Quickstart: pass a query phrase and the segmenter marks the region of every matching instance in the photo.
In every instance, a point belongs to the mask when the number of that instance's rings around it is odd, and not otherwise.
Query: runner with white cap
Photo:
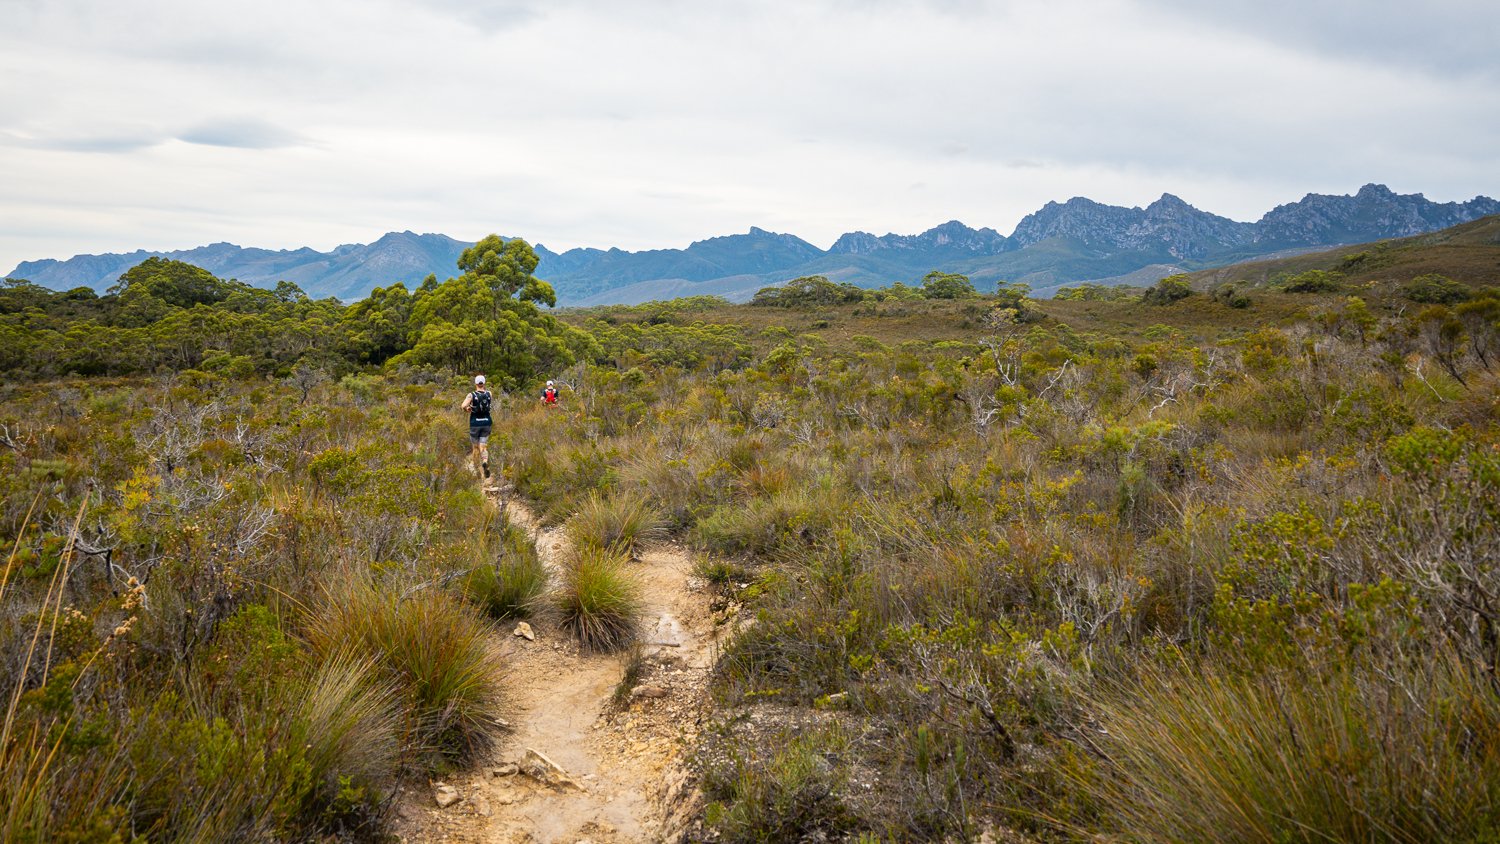
[[[462,408],[469,413],[469,434],[471,442],[471,458],[476,458],[485,479],[490,478],[487,443],[492,427],[491,409],[492,396],[486,386],[485,375],[479,374],[474,379],[475,389],[464,398]]]

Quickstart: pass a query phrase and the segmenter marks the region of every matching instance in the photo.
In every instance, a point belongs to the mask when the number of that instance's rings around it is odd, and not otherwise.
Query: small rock
[[[528,747],[518,766],[521,772],[550,787],[560,789],[572,788],[584,792],[584,787],[575,780],[558,764],[539,751]]]
[[[658,699],[667,697],[669,694],[667,690],[659,686],[649,685],[641,685],[632,689],[631,694],[631,698],[643,698]]]
[[[514,803],[516,798],[512,795],[507,793],[497,796],[496,801],[502,805],[510,805]]]
[[[514,776],[519,770],[518,766],[514,763],[505,763],[491,771],[491,775],[495,777],[507,777]]]
[[[441,783],[436,783],[434,787],[434,798],[437,804],[441,808],[446,808],[457,802],[460,798],[459,792],[451,786]]]
[[[667,647],[681,647],[684,640],[682,629],[678,621],[669,614],[663,614],[655,624],[646,644]]]
[[[482,795],[477,795],[470,801],[477,815],[484,817],[489,817],[492,811],[488,800]]]
[[[529,623],[523,621],[517,624],[513,632],[514,636],[522,637],[529,641],[535,641],[535,635]]]

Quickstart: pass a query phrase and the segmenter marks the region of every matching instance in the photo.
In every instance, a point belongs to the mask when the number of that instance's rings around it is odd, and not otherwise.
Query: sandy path
[[[535,642],[511,634],[514,623],[506,623],[497,631],[508,668],[506,680],[507,716],[513,729],[501,737],[491,760],[474,770],[452,776],[443,781],[458,790],[461,801],[439,809],[429,788],[409,791],[400,805],[397,832],[403,840],[551,844],[660,841],[675,838],[686,777],[680,764],[707,712],[706,684],[717,646],[707,590],[692,575],[692,557],[681,548],[664,544],[649,549],[633,567],[643,584],[647,605],[640,634],[647,669],[637,691],[647,692],[620,708],[610,703],[625,668],[624,656],[580,653],[571,636],[544,617],[531,620]],[[506,502],[508,517],[532,535],[544,562],[554,572],[566,543],[558,530],[542,531],[535,516],[517,501]],[[552,787],[524,774],[496,773],[522,761],[528,750],[536,750],[560,766],[579,787]]]

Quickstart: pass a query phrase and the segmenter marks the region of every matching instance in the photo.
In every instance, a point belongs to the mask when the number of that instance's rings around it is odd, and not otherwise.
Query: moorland
[[[581,651],[620,653],[625,684],[642,601],[630,577],[638,545],[667,538],[684,546],[727,634],[707,690],[711,719],[681,751],[699,800],[691,840],[1494,841],[1500,829],[1500,380],[1500,221],[1489,218],[1436,235],[1163,280],[1148,288],[1074,286],[1042,300],[1009,283],[981,296],[964,276],[940,272],[871,290],[812,276],[762,291],[744,306],[709,297],[557,312],[528,244],[489,237],[461,254],[456,278],[380,288],[361,301],[311,300],[292,283],[261,290],[157,257],[129,270],[107,294],[5,281],[0,297],[0,533],[6,557],[0,580],[0,841],[382,840],[391,834],[398,785],[471,767],[505,737],[506,666],[494,641],[518,618],[556,626]],[[554,570],[475,475],[458,403],[479,371],[498,387],[491,457],[503,490],[572,539],[569,557]],[[534,389],[548,377],[564,385],[560,408],[541,407]]]

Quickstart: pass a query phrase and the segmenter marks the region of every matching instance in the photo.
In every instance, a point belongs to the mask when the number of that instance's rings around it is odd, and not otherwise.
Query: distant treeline
[[[22,279],[0,281],[0,370],[13,378],[35,379],[67,375],[116,376],[196,369],[236,378],[256,375],[287,376],[300,367],[336,372],[370,367],[428,369],[438,372],[487,372],[503,388],[513,388],[579,363],[649,363],[719,370],[743,364],[751,353],[738,328],[721,325],[613,325],[611,320],[592,320],[584,331],[542,311],[557,301],[550,285],[532,276],[539,259],[526,241],[490,236],[464,252],[457,263],[461,274],[442,282],[430,275],[413,290],[401,283],[374,289],[368,297],[348,305],[333,298],[313,300],[296,284],[282,280],[271,290],[217,277],[194,265],[153,256],[128,271],[102,296],[85,287],[57,293]],[[976,298],[978,294],[966,276],[933,271],[916,288],[899,283],[872,291],[814,275],[758,291],[751,305],[802,308],[863,301]],[[1000,297],[1019,309],[1028,288],[1001,283]],[[692,310],[695,297],[673,310]]]

